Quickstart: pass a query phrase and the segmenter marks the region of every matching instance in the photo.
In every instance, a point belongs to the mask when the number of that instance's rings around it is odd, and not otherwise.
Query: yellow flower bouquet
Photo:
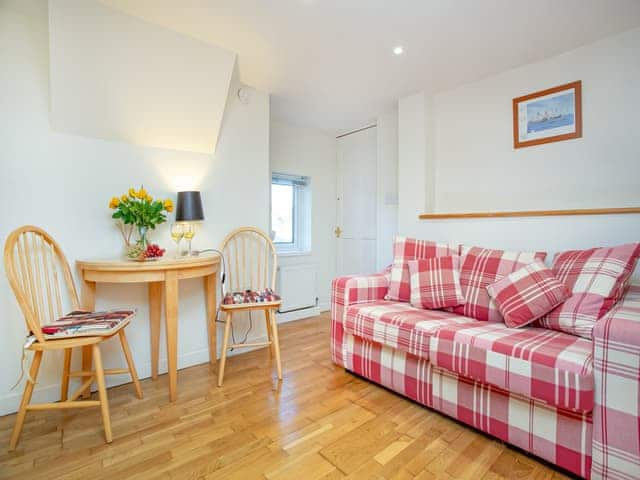
[[[109,208],[113,210],[112,218],[116,219],[124,240],[126,246],[131,247],[131,236],[134,228],[137,228],[139,236],[137,243],[140,247],[147,248],[147,240],[146,236],[149,229],[155,229],[156,226],[166,221],[166,213],[173,212],[173,203],[171,199],[162,200],[154,199],[142,186],[138,191],[131,187],[127,193],[119,197],[113,196],[109,203]]]

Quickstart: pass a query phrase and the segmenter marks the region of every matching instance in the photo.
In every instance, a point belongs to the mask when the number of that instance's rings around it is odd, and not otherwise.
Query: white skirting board
[[[277,323],[280,324],[303,319],[313,317],[319,315],[321,312],[320,307],[314,307],[308,308],[287,312],[281,313],[277,313],[276,316]]]

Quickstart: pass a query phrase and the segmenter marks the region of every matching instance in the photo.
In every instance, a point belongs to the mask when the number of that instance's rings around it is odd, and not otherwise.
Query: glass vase
[[[137,227],[138,231],[138,239],[137,243],[141,245],[146,249],[148,245],[147,232],[148,234],[148,228],[144,226],[139,226]]]

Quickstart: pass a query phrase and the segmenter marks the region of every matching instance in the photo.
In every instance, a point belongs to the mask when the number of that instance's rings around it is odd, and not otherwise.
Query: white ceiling
[[[640,1],[636,0],[103,0],[104,3],[146,20],[237,52],[240,75],[243,82],[272,93],[272,117],[298,124],[318,127],[333,133],[349,130],[370,122],[381,112],[391,107],[398,98],[419,91],[431,93],[452,88],[504,70],[545,58],[640,25]],[[396,44],[405,47],[404,56],[394,56],[391,51]]]

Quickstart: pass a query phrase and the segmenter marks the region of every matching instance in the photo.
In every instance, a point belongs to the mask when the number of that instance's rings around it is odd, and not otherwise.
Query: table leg
[[[162,300],[162,282],[151,282],[148,286],[149,315],[150,323],[151,353],[151,375],[154,380],[158,377],[159,350],[161,322]]]
[[[165,278],[165,316],[166,326],[167,348],[168,371],[169,379],[170,401],[176,401],[177,381],[177,328],[178,306],[178,279],[175,271],[167,271]]]
[[[87,311],[91,311],[95,310],[95,305],[96,283],[94,282],[84,280],[82,287],[82,306],[81,308]]]
[[[82,287],[82,308],[87,311],[95,311],[95,303],[96,283],[84,280]],[[88,346],[82,347],[82,371],[92,371],[93,355],[92,346]],[[91,397],[91,388],[89,388],[82,394],[82,398],[87,399]],[[89,376],[81,378],[83,382],[89,379]]]
[[[209,344],[209,349],[210,365],[215,367],[217,356],[217,327],[216,323],[217,311],[217,272],[204,278],[204,282],[207,316],[207,324]]]

